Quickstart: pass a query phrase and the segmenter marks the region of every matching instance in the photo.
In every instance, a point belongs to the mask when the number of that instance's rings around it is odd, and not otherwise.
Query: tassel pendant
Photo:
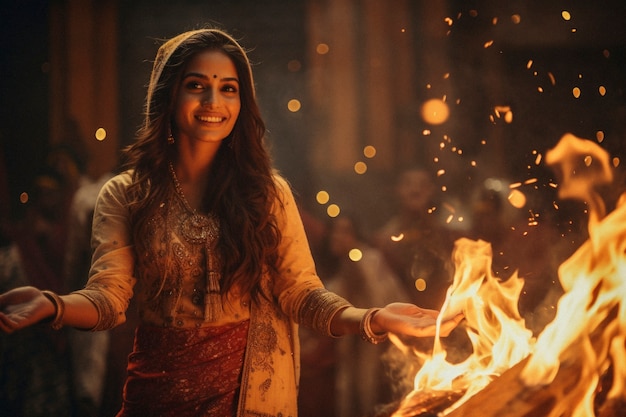
[[[222,314],[222,304],[219,281],[220,275],[218,272],[212,271],[207,272],[207,292],[204,299],[205,307],[205,315],[204,320],[207,322],[215,322]]]

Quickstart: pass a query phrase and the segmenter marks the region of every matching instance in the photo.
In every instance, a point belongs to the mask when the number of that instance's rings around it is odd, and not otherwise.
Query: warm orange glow
[[[298,112],[301,108],[301,104],[299,100],[295,99],[290,99],[287,106],[290,112]]]
[[[361,161],[358,162],[354,164],[354,171],[358,174],[364,174],[367,170],[367,164]]]
[[[324,43],[319,43],[316,48],[316,52],[321,55],[325,55],[325,54],[329,53],[330,50],[329,45],[328,45]]]
[[[422,105],[421,113],[423,120],[427,123],[434,125],[439,125],[447,121],[449,114],[449,109],[447,104],[443,100],[439,99],[430,99]]]
[[[391,240],[395,242],[401,241],[404,237],[404,234],[402,233],[398,235],[391,236]]]
[[[512,123],[513,119],[513,114],[511,110],[510,106],[507,106],[503,105],[501,106],[496,106],[494,109],[495,116],[498,118],[503,118],[506,123]],[[493,117],[492,120],[493,122]]]
[[[333,218],[338,216],[340,214],[340,210],[341,211],[339,206],[335,204],[330,204],[327,208],[327,214],[328,216]]]
[[[513,189],[509,194],[507,199],[512,206],[516,208],[523,208],[526,204],[527,199],[524,193],[517,189]]]
[[[363,150],[363,153],[366,158],[373,158],[375,157],[377,152],[375,147],[374,146],[368,145],[369,146],[365,146]]]
[[[357,262],[361,260],[363,255],[361,250],[355,248],[350,250],[348,255],[350,260],[354,261],[352,262]]]
[[[103,128],[98,128],[95,132],[95,136],[96,140],[101,141],[102,141],[106,139],[107,133],[105,129]]]
[[[329,193],[327,191],[321,190],[316,195],[316,201],[320,204],[327,204],[330,199]]]

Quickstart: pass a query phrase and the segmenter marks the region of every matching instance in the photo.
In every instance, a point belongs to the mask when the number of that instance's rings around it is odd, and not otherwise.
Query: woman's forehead
[[[221,78],[237,78],[237,71],[233,60],[223,51],[212,49],[207,49],[196,54],[190,59],[185,69],[185,74],[190,73],[197,73],[214,78],[214,76]]]

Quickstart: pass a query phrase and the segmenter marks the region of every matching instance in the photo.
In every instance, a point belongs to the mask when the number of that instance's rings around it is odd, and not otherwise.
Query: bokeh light
[[[360,249],[355,248],[350,250],[348,255],[351,261],[352,260],[353,262],[357,262],[361,260],[363,255]]]
[[[358,174],[364,174],[367,170],[367,164],[361,161],[357,162],[356,162],[354,166],[354,171]]]
[[[423,278],[419,278],[415,280],[415,287],[418,291],[422,292],[426,290],[426,282]]]
[[[316,201],[320,204],[325,204],[329,202],[330,198],[329,192],[322,190],[316,194]]]
[[[294,113],[299,111],[301,108],[301,104],[299,100],[295,99],[290,99],[287,106],[289,110],[289,111],[294,112]]]
[[[423,120],[427,123],[434,125],[439,125],[447,121],[449,116],[449,109],[447,104],[443,100],[439,99],[430,99],[423,104],[421,109],[421,113]]]
[[[339,206],[335,204],[330,204],[327,208],[327,214],[328,216],[333,218],[337,217],[340,213],[341,211]]]
[[[374,146],[368,145],[369,146],[365,146],[363,150],[363,153],[366,158],[374,158],[376,155],[376,149]]]
[[[98,141],[102,141],[106,139],[107,133],[105,129],[101,127],[102,128],[98,128],[95,132],[95,137]]]
[[[301,62],[299,60],[295,59],[291,60],[290,60],[287,65],[288,71],[293,72],[297,72],[301,70],[302,66]]]
[[[328,45],[324,43],[319,43],[316,48],[316,52],[321,55],[325,55],[325,54],[329,53],[330,50],[329,45]]]

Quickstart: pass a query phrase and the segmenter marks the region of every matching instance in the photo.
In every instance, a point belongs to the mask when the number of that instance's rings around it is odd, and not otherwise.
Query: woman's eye
[[[237,93],[238,91],[237,86],[228,84],[221,89],[225,92],[232,93]]]
[[[196,81],[190,81],[184,86],[189,90],[201,90],[203,89],[203,85],[200,83]]]

